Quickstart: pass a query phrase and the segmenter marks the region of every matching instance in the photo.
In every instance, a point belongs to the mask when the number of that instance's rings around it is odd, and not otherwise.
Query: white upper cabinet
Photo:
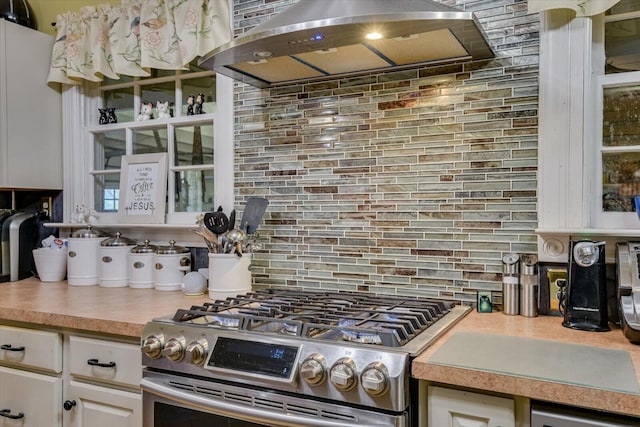
[[[46,83],[53,40],[52,36],[0,19],[0,188],[35,189],[62,189],[63,184],[62,145],[62,104],[61,95],[57,84],[51,87]]]

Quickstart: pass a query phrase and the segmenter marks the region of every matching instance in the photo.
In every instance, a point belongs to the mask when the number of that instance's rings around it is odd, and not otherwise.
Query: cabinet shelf
[[[158,229],[169,230],[173,229],[178,230],[189,230],[197,228],[197,224],[131,224],[113,223],[107,224],[99,223],[95,224],[81,223],[45,223],[44,226],[50,228],[85,228],[90,225],[94,228],[98,229],[103,228],[137,229]]]
[[[565,229],[539,229],[534,230],[537,235],[572,235],[595,236],[629,237],[640,237],[640,228],[636,229],[593,229],[587,228]]]

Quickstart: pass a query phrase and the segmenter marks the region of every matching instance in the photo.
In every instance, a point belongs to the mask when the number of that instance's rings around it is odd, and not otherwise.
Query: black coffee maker
[[[606,331],[610,330],[608,323],[607,289],[605,255],[605,242],[594,242],[590,240],[570,241],[567,284],[560,299],[560,303],[564,316],[563,326],[575,329],[590,331]]]

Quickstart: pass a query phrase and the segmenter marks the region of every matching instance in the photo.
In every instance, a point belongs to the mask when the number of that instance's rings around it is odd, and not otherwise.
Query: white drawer
[[[19,366],[35,368],[56,373],[62,372],[62,338],[60,334],[53,332],[41,331],[33,329],[20,328],[5,326],[0,326],[0,363],[9,364],[15,366]]]
[[[128,344],[110,341],[70,336],[70,372],[72,376],[96,380],[109,383],[132,386],[138,389],[142,376],[141,353],[138,345]]]
[[[62,426],[62,378],[4,367],[0,367],[0,409],[7,409],[9,415],[19,417],[13,420],[8,417],[0,417],[0,426],[13,427],[42,427],[46,426],[57,427]]]

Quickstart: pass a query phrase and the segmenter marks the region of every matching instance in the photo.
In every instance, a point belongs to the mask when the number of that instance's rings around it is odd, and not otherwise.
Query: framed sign
[[[167,153],[153,153],[151,154],[128,155],[122,157],[120,181],[120,197],[118,211],[118,220],[122,223],[152,223],[159,224],[164,223],[166,199],[167,177]]]

